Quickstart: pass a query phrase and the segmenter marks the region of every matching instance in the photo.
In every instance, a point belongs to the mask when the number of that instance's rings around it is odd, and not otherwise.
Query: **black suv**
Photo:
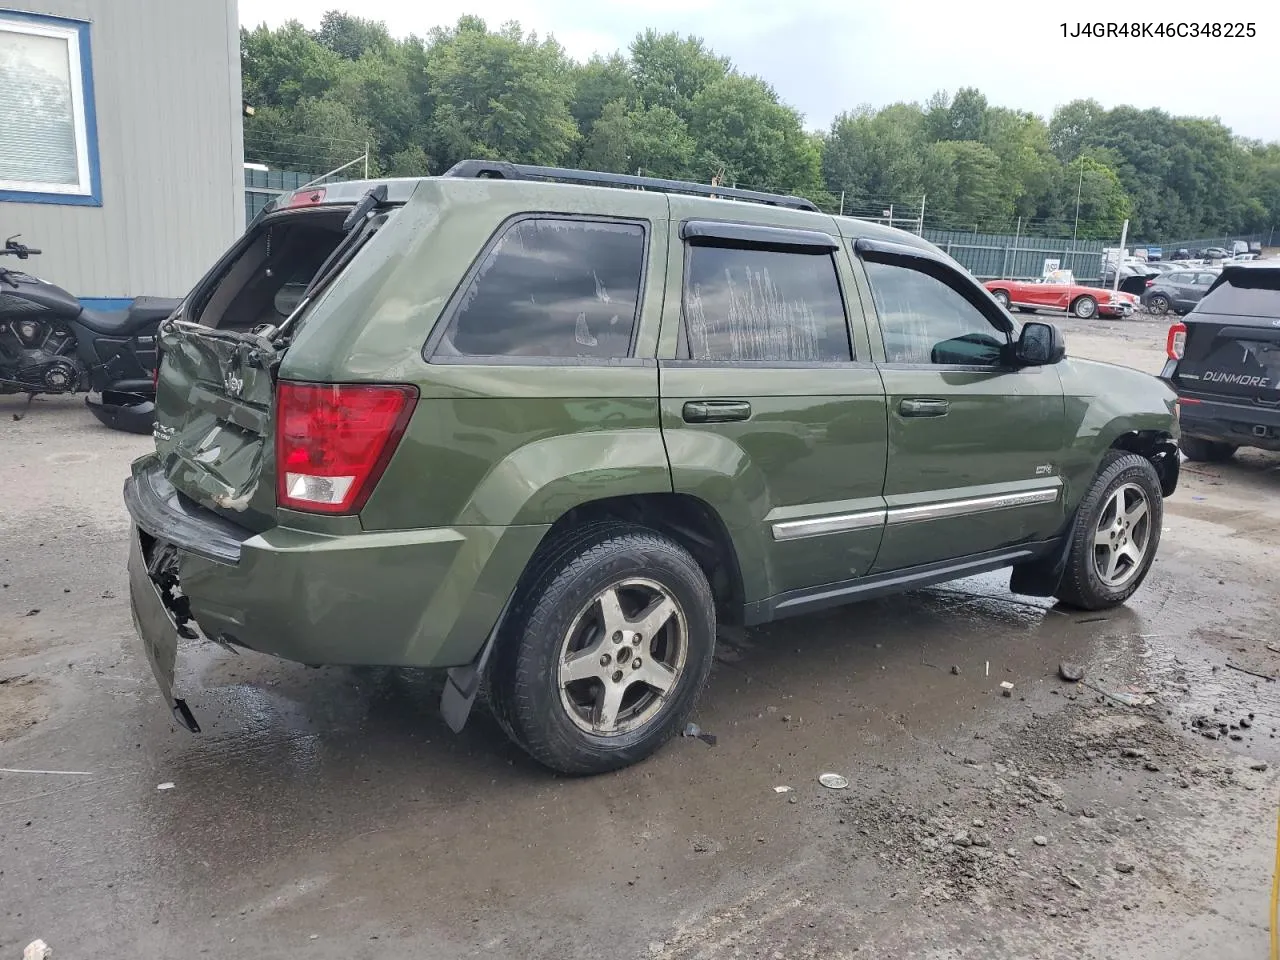
[[[1190,314],[1170,327],[1167,342],[1168,359],[1161,375],[1179,394],[1182,450],[1190,460],[1215,461],[1228,460],[1241,445],[1280,451],[1280,264],[1226,266]]]

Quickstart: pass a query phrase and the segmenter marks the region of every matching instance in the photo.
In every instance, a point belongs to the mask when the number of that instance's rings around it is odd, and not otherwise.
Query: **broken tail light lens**
[[[418,393],[415,387],[400,385],[321,384],[281,381],[277,388],[276,455],[277,505],[305,512],[333,514],[359,513],[398,445],[414,409]]]
[[[325,188],[309,188],[299,190],[284,200],[278,209],[290,209],[318,204],[324,201],[326,193]]]
[[[1187,329],[1185,324],[1180,321],[1171,325],[1168,332],[1166,347],[1167,356],[1174,360],[1181,360],[1184,354],[1187,335]]]

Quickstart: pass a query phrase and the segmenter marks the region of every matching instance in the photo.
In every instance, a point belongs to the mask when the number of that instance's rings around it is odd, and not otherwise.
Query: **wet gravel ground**
[[[11,421],[21,402],[0,397],[0,769],[0,957],[42,937],[60,958],[115,956],[657,958],[1241,958],[1265,956],[1280,756],[1280,670],[1279,597],[1273,574],[1280,537],[1280,457],[1246,451],[1228,465],[1185,465],[1181,489],[1166,505],[1165,539],[1149,580],[1126,608],[1086,615],[1011,595],[997,574],[722,636],[715,671],[696,718],[717,744],[679,738],[646,764],[586,781],[555,778],[526,760],[481,710],[461,736],[450,735],[435,711],[439,679],[408,670],[313,669],[206,646],[184,651],[183,676],[206,732],[194,738],[171,725],[131,633],[124,570],[126,521],[118,490],[127,465],[150,441],[103,431],[74,400],[39,401],[24,422]],[[1159,371],[1166,322],[1064,322],[1070,352]],[[845,791],[818,785],[826,770],[849,778]],[[1080,683],[1060,678],[1063,660],[1084,668]]]

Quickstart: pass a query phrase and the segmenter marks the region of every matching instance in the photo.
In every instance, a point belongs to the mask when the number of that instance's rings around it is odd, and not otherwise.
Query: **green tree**
[[[603,112],[606,105],[619,100],[623,101],[629,110],[636,100],[636,90],[629,62],[621,55],[616,53],[608,57],[596,56],[574,71],[574,85],[571,104],[571,112],[581,131],[586,134]]]
[[[1069,162],[1079,155],[1085,147],[1093,144],[1106,112],[1096,100],[1074,100],[1055,110],[1049,125],[1049,140],[1051,149],[1061,162]]]
[[[537,164],[558,164],[567,158],[580,135],[567,106],[573,90],[571,67],[561,47],[553,40],[540,41],[535,34],[525,35],[518,24],[508,24],[496,33],[489,32],[480,18],[462,17],[454,29],[432,31],[432,49],[425,68],[437,107],[430,125],[431,141],[428,153],[441,169],[468,156],[502,159],[518,159]]]
[[[947,212],[957,224],[995,225],[999,228],[1014,218],[1015,187],[1003,174],[999,156],[987,146],[970,140],[957,141],[941,141],[931,146],[937,157],[938,168],[947,178],[954,177],[954,197]]]
[[[688,121],[691,117],[695,97],[709,85],[725,77],[730,71],[730,61],[709,51],[700,38],[682,37],[675,33],[662,33],[649,29],[635,38],[630,47],[632,73],[638,98],[649,105],[666,107]]]
[[[1079,196],[1079,225],[1078,236],[1082,239],[1118,239],[1123,221],[1132,216],[1132,204],[1115,170],[1100,158],[1082,155],[1064,168],[1060,181],[1059,202],[1061,230],[1075,229],[1076,200]]]
[[[342,59],[332,51],[318,44],[302,24],[296,21],[290,21],[274,31],[263,25],[251,30],[241,28],[242,85],[244,101],[255,108],[277,106],[292,109],[302,98],[322,96],[336,82]]]
[[[245,158],[276,166],[318,174],[325,173],[359,157],[364,151],[364,145],[373,139],[372,130],[345,105],[330,99],[309,97],[298,101],[290,110],[280,107],[264,107],[245,121]],[[376,156],[370,163],[371,172],[376,173],[379,168]]]
[[[349,15],[336,10],[330,10],[323,15],[320,27],[314,37],[319,44],[347,60],[357,60],[367,55],[379,56],[384,55],[394,46],[384,23]]]
[[[948,136],[939,139],[958,141],[966,140],[975,141],[984,139],[988,106],[987,98],[975,88],[965,87],[958,91],[950,105],[949,114]]]
[[[700,173],[704,179],[723,170],[724,182],[758,189],[796,192],[807,195],[821,190],[821,152],[803,130],[799,115],[792,109],[780,103],[774,91],[758,78],[731,73],[709,83],[696,94],[690,107],[690,130],[698,144]]]

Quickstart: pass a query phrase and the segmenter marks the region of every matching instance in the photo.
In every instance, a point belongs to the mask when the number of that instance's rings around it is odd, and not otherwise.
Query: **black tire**
[[[1162,294],[1154,294],[1147,300],[1147,308],[1150,313],[1159,316],[1163,316],[1169,312],[1171,305],[1170,299]]]
[[[1098,305],[1096,299],[1091,296],[1086,295],[1078,298],[1072,305],[1072,312],[1077,318],[1084,319],[1091,319],[1097,316],[1098,312]]]
[[[1132,595],[1144,581],[1158,549],[1162,526],[1163,504],[1159,477],[1150,461],[1139,455],[1115,451],[1108,454],[1080,504],[1072,531],[1066,568],[1054,596],[1064,604],[1085,610],[1101,610],[1120,605]],[[1141,557],[1121,583],[1108,584],[1098,570],[1097,550],[1102,549],[1096,543],[1100,523],[1117,491],[1137,487],[1145,496],[1147,507],[1147,536]]]
[[[1000,304],[1003,307],[1007,310],[1010,309],[1010,297],[1007,291],[1000,289],[992,290],[992,295]]]
[[[573,775],[597,774],[629,765],[649,756],[683,727],[704,686],[712,663],[716,625],[714,597],[701,567],[683,547],[651,529],[630,524],[607,522],[566,533],[538,553],[501,633],[488,678],[489,702],[506,733],[537,761],[554,770]],[[664,697],[649,687],[636,691],[640,698],[653,697],[650,715],[634,727],[610,734],[592,733],[579,724],[592,722],[573,712],[563,696],[560,675],[563,648],[572,642],[571,629],[600,610],[597,598],[617,585],[641,580],[658,585],[679,614],[652,636],[633,652],[638,659],[659,659],[651,643],[676,644],[672,632],[683,625],[683,665]],[[577,680],[564,687],[603,691],[609,677]],[[625,642],[621,647],[599,646],[600,651],[626,650]],[[628,697],[637,685],[624,685]]]
[[[1028,307],[1020,307],[1022,306],[1016,308],[1017,312],[1024,313],[1034,313],[1036,308]]]
[[[1202,462],[1224,462],[1232,458],[1238,448],[1233,444],[1184,435],[1180,440],[1180,449],[1188,460]]]

